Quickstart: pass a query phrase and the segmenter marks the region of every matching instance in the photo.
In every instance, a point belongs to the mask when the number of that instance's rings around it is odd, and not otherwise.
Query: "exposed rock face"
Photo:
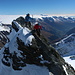
[[[0,50],[9,40],[7,36],[9,35],[11,26],[10,24],[0,24]]]
[[[10,33],[6,31],[0,31],[0,49],[5,45],[8,40],[9,42],[7,35]]]
[[[28,64],[34,64],[40,66],[44,66],[48,67],[49,71],[54,75],[75,75],[75,73],[73,69],[74,68],[70,68],[72,67],[68,65],[64,60],[56,51],[53,47],[49,45],[47,41],[46,41],[44,37],[42,39],[42,34],[41,37],[38,37],[34,31],[35,30],[30,31],[30,32],[24,36],[22,37],[26,39],[24,40],[19,37],[21,36],[21,38],[24,31],[24,27],[23,29],[20,25],[18,25],[21,24],[22,23],[17,22],[20,23],[19,24],[18,24],[15,23],[18,19],[14,21],[12,26],[12,30],[15,30],[16,35],[15,36],[12,40],[11,42],[11,39],[9,43],[7,43],[7,45],[2,49],[4,50],[3,54],[2,63],[5,65],[10,67],[11,65],[13,69],[16,70],[22,70],[22,67],[25,67],[27,63]],[[26,37],[29,37],[32,36],[35,38],[32,38],[32,42],[28,41],[28,43],[27,43],[24,41],[28,38]],[[22,16],[20,19],[22,20]],[[27,31],[29,31],[28,29],[27,29],[26,27]],[[18,33],[21,32],[21,34]],[[23,21],[24,23],[24,18]],[[65,68],[66,70],[63,69]]]
[[[25,22],[23,17],[20,16],[20,17],[15,20],[21,25],[24,26]]]

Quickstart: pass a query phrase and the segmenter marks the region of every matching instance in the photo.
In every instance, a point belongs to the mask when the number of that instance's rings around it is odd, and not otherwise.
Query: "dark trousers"
[[[40,29],[36,29],[36,32],[39,37],[40,35]]]

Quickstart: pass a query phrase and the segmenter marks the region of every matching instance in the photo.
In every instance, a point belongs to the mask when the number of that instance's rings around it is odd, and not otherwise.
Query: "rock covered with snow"
[[[11,26],[7,24],[2,24],[1,22],[0,27],[0,50],[6,43],[7,42],[9,41],[7,36],[10,32],[10,28]]]
[[[15,74],[22,75],[22,74],[25,75],[23,74],[30,75],[32,74],[33,75],[37,74],[36,75],[40,74],[38,75],[49,75],[49,71],[50,73],[50,75],[52,74],[55,75],[74,75],[74,72],[72,68],[69,69],[69,65],[67,64],[66,63],[62,57],[55,51],[55,49],[48,44],[44,37],[40,36],[42,37],[38,37],[33,30],[30,30],[26,27],[23,28],[17,21],[13,21],[12,27],[11,30],[12,28],[11,32],[8,37],[9,38],[9,42],[7,43],[6,44],[1,50],[0,53],[0,62],[1,60],[0,65],[1,67],[0,74],[6,75],[6,73],[3,72],[3,69],[7,72],[7,75],[14,75],[12,74],[17,75]],[[68,71],[67,69],[68,66]]]
[[[29,74],[36,75],[34,74],[38,75],[39,72],[39,75],[49,75],[49,69],[48,71],[47,67],[43,66],[43,63],[48,61],[44,61],[44,59],[43,59],[41,54],[40,56],[39,50],[36,50],[39,48],[35,47],[33,48],[32,44],[32,40],[34,40],[34,36],[32,34],[30,29],[29,31],[29,29],[25,27],[26,28],[21,27],[21,25],[19,25],[16,21],[12,22],[14,23],[16,28],[18,28],[18,30],[17,32],[13,26],[12,25],[12,29],[10,35],[8,36],[9,40],[8,44],[7,42],[6,44],[0,51],[0,67],[1,65],[0,75],[11,75],[15,74],[13,75],[19,74],[17,75],[22,75],[26,74],[27,75],[31,75]]]

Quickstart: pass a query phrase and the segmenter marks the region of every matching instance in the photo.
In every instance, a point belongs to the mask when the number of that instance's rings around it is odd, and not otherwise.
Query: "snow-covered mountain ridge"
[[[0,51],[0,67],[1,67],[0,71],[0,75],[17,75],[15,74],[22,75],[26,75],[24,74],[28,75],[32,75],[30,74],[34,75],[38,75],[39,72],[39,75],[49,75],[49,72],[47,68],[43,66],[42,67],[40,66],[34,65],[36,64],[31,65],[24,63],[27,61],[23,61],[27,58],[28,55],[23,55],[23,52],[20,50],[18,50],[18,45],[16,41],[17,41],[17,37],[19,41],[20,38],[21,40],[25,42],[22,43],[25,43],[23,44],[27,46],[32,45],[31,42],[34,37],[35,36],[32,36],[29,29],[25,27],[23,30],[23,26],[22,28],[18,23],[13,21],[19,29],[19,30],[18,34],[13,28],[12,31],[8,37],[10,41],[11,42],[6,43],[6,44]],[[32,60],[32,57],[29,58]],[[33,60],[32,62],[34,62]],[[21,48],[21,45],[20,46]],[[12,58],[14,59],[11,59]],[[15,71],[16,70],[18,71]],[[22,71],[19,71],[20,70]]]
[[[62,57],[55,51],[55,49],[48,44],[44,37],[43,38],[41,34],[41,37],[39,37],[35,34],[33,30],[29,30],[31,29],[26,27],[23,28],[20,24],[21,24],[20,22],[18,23],[16,19],[15,21],[13,21],[12,25],[12,29],[8,37],[9,39],[9,40],[5,45],[0,51],[0,64],[1,68],[0,71],[0,75],[14,75],[12,74],[17,75],[15,74],[22,75],[38,75],[39,72],[39,75],[52,75],[50,74],[57,75],[74,75],[74,71],[72,67],[66,63]],[[20,20],[22,19],[20,16]]]

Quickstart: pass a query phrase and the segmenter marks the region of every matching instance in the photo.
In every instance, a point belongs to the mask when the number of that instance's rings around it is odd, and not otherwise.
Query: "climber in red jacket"
[[[40,31],[42,28],[43,27],[38,24],[40,23],[38,23],[34,25],[34,29],[36,32],[39,37],[40,35]]]

